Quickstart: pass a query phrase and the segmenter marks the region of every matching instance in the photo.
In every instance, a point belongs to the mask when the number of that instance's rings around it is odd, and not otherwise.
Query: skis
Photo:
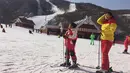
[[[120,54],[130,55],[130,53],[120,53],[119,51],[119,55]]]
[[[96,71],[96,73],[124,73],[122,71],[118,72],[119,71],[108,72],[100,71]]]
[[[78,65],[78,63],[76,67],[68,66],[69,67],[63,66],[61,66],[57,64],[49,66],[52,68],[60,67],[62,68],[58,69],[60,72],[64,72],[68,70],[70,70],[79,69]]]
[[[130,53],[126,52],[128,53],[122,53],[125,54],[129,54],[130,56]]]
[[[60,72],[64,72],[70,69],[67,67],[63,67],[65,68],[59,69]]]
[[[58,62],[58,63],[51,65],[50,66],[51,68],[60,67],[62,67],[58,64],[62,62]]]
[[[70,70],[74,71],[78,70],[85,71],[84,68],[87,68],[96,70],[97,69],[93,66],[88,66],[77,64],[77,67],[71,68],[71,66],[67,67],[61,66],[59,64],[55,64],[50,66],[52,68],[57,68],[55,70],[59,71],[57,72],[61,72],[72,71]],[[96,72],[91,72],[94,73]]]
[[[73,66],[71,69],[71,66],[67,67],[63,66],[60,66],[59,63],[49,66],[52,68],[57,68],[55,69],[59,72],[65,72],[69,70],[70,71],[71,70],[75,70],[73,71],[78,70],[82,70],[82,67],[85,67],[90,68],[96,70],[96,68],[92,66],[86,66],[78,64],[77,65],[77,66],[73,68]],[[122,71],[118,71],[108,72],[100,71],[96,71],[96,73],[124,73]],[[94,73],[95,73],[95,72],[94,71]]]
[[[62,68],[64,69],[59,69],[60,72],[64,72],[68,70],[73,70],[80,69],[78,66],[74,68],[66,67]]]

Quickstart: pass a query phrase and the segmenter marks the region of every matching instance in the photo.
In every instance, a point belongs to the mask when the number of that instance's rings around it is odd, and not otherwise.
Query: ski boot
[[[78,66],[76,62],[77,61],[73,61],[73,65],[70,66],[69,69],[77,68]]]
[[[97,73],[112,73],[113,71],[112,67],[111,67],[107,70],[99,70],[95,72]]]
[[[110,73],[114,72],[113,71],[112,67],[110,67],[108,71]]]
[[[110,73],[108,71],[104,70],[100,70],[96,71],[96,73]]]
[[[126,51],[128,50],[123,50],[125,51],[122,53],[126,54],[130,54]]]
[[[61,64],[60,65],[60,66],[67,67],[71,66],[71,62],[70,64],[69,59],[67,59],[66,62],[65,62]]]
[[[60,66],[67,67],[71,66],[71,63],[70,62],[68,63],[65,62],[65,63],[60,64]]]

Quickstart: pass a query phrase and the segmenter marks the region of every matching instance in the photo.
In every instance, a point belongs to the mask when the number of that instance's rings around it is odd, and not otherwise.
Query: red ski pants
[[[125,50],[128,50],[128,46],[130,42],[126,41],[124,42]]]
[[[109,58],[108,54],[113,43],[112,41],[105,40],[101,40],[101,44],[102,58],[102,69],[104,70],[108,70],[109,68]]]
[[[76,54],[74,49],[72,50],[66,49],[65,56],[66,59],[70,59],[70,55],[72,59],[72,61],[76,61],[77,59]]]

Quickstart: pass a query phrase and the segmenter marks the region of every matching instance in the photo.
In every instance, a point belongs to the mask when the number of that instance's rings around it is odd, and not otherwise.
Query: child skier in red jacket
[[[128,46],[130,42],[130,36],[126,36],[126,38],[124,42],[125,49],[123,53],[129,54],[128,53]]]
[[[78,26],[75,23],[71,23],[69,26],[68,30],[66,31],[65,35],[63,36],[65,40],[66,52],[65,52],[65,62],[61,64],[60,66],[65,66],[65,67],[74,68],[77,67],[77,64],[76,63],[77,63],[77,57],[76,57],[76,53],[75,53],[75,44],[76,44],[76,41],[78,37],[77,35],[77,30],[79,30],[77,29],[81,24],[79,24]],[[69,60],[71,55],[71,56],[73,63],[72,66]],[[70,67],[69,67],[70,66]]]

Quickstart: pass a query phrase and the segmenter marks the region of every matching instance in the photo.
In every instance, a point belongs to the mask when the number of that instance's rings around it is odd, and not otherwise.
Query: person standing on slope
[[[128,46],[130,42],[130,36],[126,36],[126,38],[124,42],[125,49],[123,53],[126,54],[128,54]]]
[[[117,25],[113,15],[111,12],[108,12],[106,13],[100,17],[97,21],[97,23],[101,25],[101,46],[102,60],[101,71],[100,69],[99,72],[102,71],[108,72],[109,70],[109,55],[108,55],[113,43],[114,39],[114,32],[116,31]],[[96,72],[97,73],[98,73],[98,71]]]
[[[58,38],[60,38],[63,34],[63,26],[61,22],[59,24],[60,32]]]
[[[90,36],[91,41],[90,44],[90,45],[94,45],[95,34],[94,36],[93,32]]]
[[[68,28],[68,29],[64,35],[63,36],[63,37],[65,40],[66,51],[65,54],[65,62],[60,65],[61,66],[72,68],[78,67],[77,66],[77,59],[75,51],[75,45],[78,37],[77,33],[78,29],[79,26],[83,24],[79,24],[78,27],[75,23],[71,23]],[[69,62],[70,57],[71,56],[73,63],[73,65],[71,65],[70,60]]]

